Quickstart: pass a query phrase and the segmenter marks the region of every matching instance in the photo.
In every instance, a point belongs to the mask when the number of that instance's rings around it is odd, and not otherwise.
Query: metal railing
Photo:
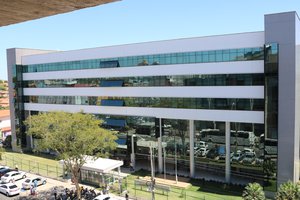
[[[39,175],[60,180],[63,179],[63,169],[61,166],[57,165],[51,165],[40,162],[35,161],[33,160],[18,158],[16,158],[12,156],[2,155],[2,160],[0,161],[1,165],[4,165],[13,168],[15,168],[17,165],[19,170]]]

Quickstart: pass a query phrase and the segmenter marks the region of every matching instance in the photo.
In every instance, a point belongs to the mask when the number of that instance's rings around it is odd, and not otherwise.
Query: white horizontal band
[[[78,112],[82,112],[96,114],[111,115],[134,116],[154,117],[158,118],[175,119],[195,120],[212,121],[227,121],[232,122],[251,123],[255,123],[264,124],[264,111],[242,111],[220,110],[191,109],[185,109],[163,108],[127,107],[99,106],[75,105],[48,104],[24,103],[24,109],[30,111],[55,111]]]
[[[177,52],[207,51],[212,50],[231,49],[261,47],[264,45],[264,31],[254,32],[231,34],[211,36],[202,37],[186,38],[170,40],[149,42],[131,44],[111,46],[94,48],[68,51],[61,51],[45,54],[41,54],[26,56],[22,56],[22,64],[25,65],[45,63],[61,62],[85,60],[90,59],[124,57],[129,56],[150,55]]]
[[[184,87],[87,87],[83,88],[79,87],[71,88],[24,88],[24,96],[99,96],[122,97],[154,97],[195,98],[243,98],[264,99],[264,86],[197,86],[186,86]]]
[[[207,63],[186,64],[166,65],[143,66],[135,67],[126,67],[112,68],[94,69],[76,70],[60,71],[40,72],[28,73],[23,73],[23,80],[35,80],[58,79],[85,78],[103,78],[124,77],[147,76],[164,76],[179,75],[210,74],[241,74],[264,73],[264,63],[261,59],[256,61],[241,61],[229,62]]]

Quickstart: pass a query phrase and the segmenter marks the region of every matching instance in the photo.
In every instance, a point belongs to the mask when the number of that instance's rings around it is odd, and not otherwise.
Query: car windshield
[[[11,189],[17,188],[17,186],[16,185],[12,185],[8,187]]]
[[[30,179],[26,179],[25,181],[26,183],[30,183],[31,180]]]
[[[5,174],[4,177],[8,177],[9,175],[10,174]]]

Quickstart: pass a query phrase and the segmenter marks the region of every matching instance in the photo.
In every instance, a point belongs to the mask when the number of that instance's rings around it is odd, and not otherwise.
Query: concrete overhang
[[[69,12],[80,9],[96,6],[103,4],[114,2],[120,0],[0,0],[0,26],[4,26],[17,23],[49,16],[64,13]]]

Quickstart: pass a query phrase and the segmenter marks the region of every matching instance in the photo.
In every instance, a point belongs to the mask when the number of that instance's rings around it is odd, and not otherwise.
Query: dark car
[[[217,149],[214,148],[214,149],[209,150],[206,156],[207,158],[214,159],[218,156],[218,152]]]
[[[13,169],[7,168],[3,168],[5,169],[1,169],[0,172],[0,178],[5,174],[11,171],[15,171]]]

